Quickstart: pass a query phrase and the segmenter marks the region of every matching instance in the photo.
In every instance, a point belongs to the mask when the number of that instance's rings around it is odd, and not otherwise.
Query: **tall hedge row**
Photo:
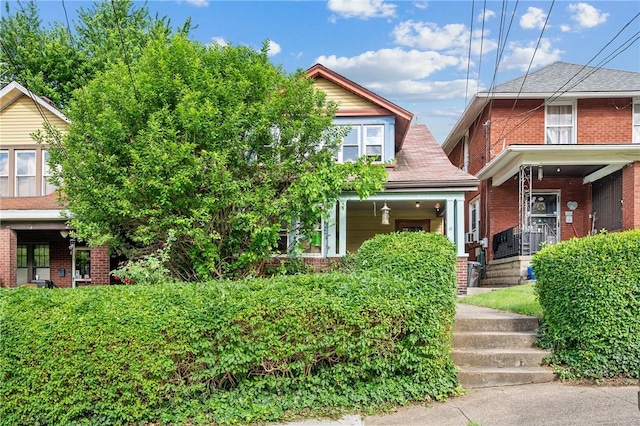
[[[448,351],[456,277],[445,274],[432,277],[415,269],[415,261],[425,261],[414,254],[407,257],[404,269],[414,272],[397,274],[362,271],[355,274],[300,275],[229,282],[143,286],[111,286],[74,289],[13,289],[0,291],[0,424],[176,424],[220,424],[283,420],[298,413],[365,408],[428,398],[439,399],[453,393],[456,385],[455,370]],[[423,265],[445,270],[456,267],[446,255]],[[380,260],[373,249],[368,258]]]
[[[532,264],[537,281],[536,290],[543,310],[544,324],[541,330],[541,343],[553,349],[552,362],[560,366],[559,371],[568,377],[606,378],[621,375],[638,378],[640,374],[640,229],[626,232],[601,234],[584,238],[574,239],[544,248],[533,257]]]

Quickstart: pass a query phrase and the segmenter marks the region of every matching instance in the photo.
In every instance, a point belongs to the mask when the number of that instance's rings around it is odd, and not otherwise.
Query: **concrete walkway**
[[[483,426],[541,426],[604,425],[619,426],[623,425],[636,426],[640,425],[640,410],[638,398],[639,385],[625,386],[585,386],[555,381],[546,383],[471,389],[465,395],[426,405],[416,405],[400,408],[395,412],[384,415],[365,417],[358,415],[346,416],[338,420],[309,420],[287,424],[286,426],[465,426],[472,424]],[[508,317],[518,315],[467,305],[457,304],[457,317],[484,315],[488,317]]]

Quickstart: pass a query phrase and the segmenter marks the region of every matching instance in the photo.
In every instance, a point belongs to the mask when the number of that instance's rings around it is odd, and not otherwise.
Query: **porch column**
[[[338,254],[338,248],[336,244],[337,232],[337,227],[336,204],[334,204],[332,209],[330,209],[326,225],[327,225],[326,234],[326,257],[336,257]]]
[[[11,228],[0,229],[0,287],[15,287],[17,279],[17,235]]]
[[[338,255],[342,256],[346,255],[347,227],[347,201],[341,199],[338,201],[339,205],[339,248]]]
[[[464,207],[464,196],[463,195],[453,198],[446,198],[446,215],[445,219],[446,223],[445,235],[456,245],[458,256],[465,256],[464,237],[464,220],[465,216]]]

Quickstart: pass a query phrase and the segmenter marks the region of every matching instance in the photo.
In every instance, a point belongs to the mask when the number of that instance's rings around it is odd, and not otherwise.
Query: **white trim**
[[[0,219],[5,220],[65,220],[66,218],[64,214],[66,212],[63,210],[0,210]]]
[[[569,144],[577,144],[577,100],[564,100],[562,101],[556,101],[549,103],[545,105],[544,140],[545,145],[555,145],[562,144],[558,142],[554,143],[550,143],[547,139],[547,131],[549,127],[556,128],[563,128],[570,127],[567,125],[563,125],[559,124],[555,125],[549,125],[549,108],[564,106],[571,106],[571,125],[570,123],[571,132],[571,136]]]
[[[17,91],[37,102],[40,107],[44,108],[48,111],[67,123],[71,123],[69,119],[57,109],[46,102],[39,96],[29,91],[25,87],[14,81],[13,81],[0,90],[0,99],[2,99],[13,91]],[[2,102],[2,106],[0,108],[2,110],[9,106],[12,102],[20,96],[16,96],[8,102]]]

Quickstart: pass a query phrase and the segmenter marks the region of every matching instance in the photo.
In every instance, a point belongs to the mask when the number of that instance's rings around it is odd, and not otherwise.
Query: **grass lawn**
[[[542,309],[534,292],[534,284],[524,284],[479,294],[457,298],[459,303],[467,304],[492,308],[540,318],[542,317]]]

